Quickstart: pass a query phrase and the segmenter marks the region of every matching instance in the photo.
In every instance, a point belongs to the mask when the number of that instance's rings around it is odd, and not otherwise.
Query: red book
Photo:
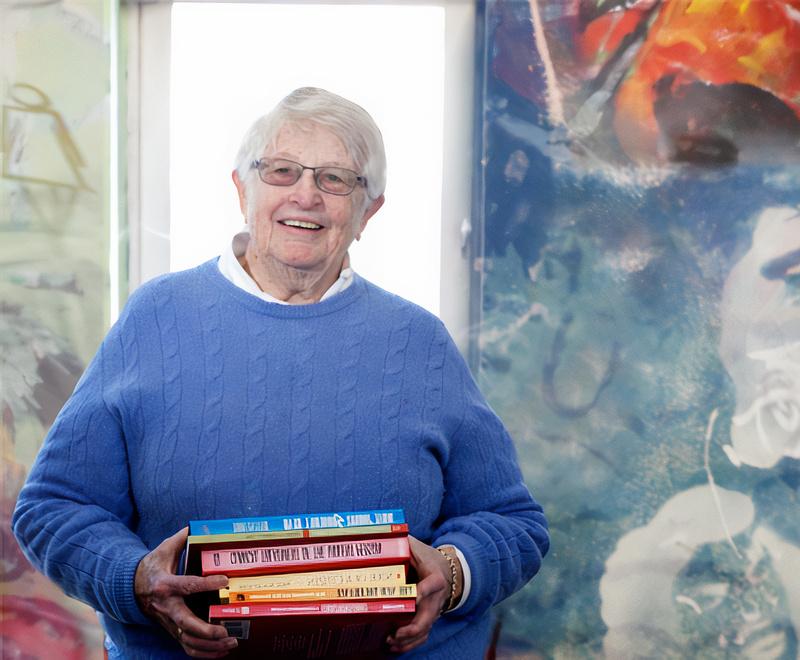
[[[184,573],[188,575],[201,575],[201,551],[221,548],[245,548],[284,544],[289,545],[311,542],[327,542],[343,540],[354,540],[358,538],[371,538],[395,536],[408,536],[408,525],[403,523],[382,525],[291,530],[287,531],[202,535],[190,535],[187,540],[185,558]]]
[[[231,576],[264,575],[278,573],[321,570],[393,564],[407,564],[410,559],[410,550],[407,536],[382,538],[350,540],[316,543],[265,545],[254,547],[219,548],[201,551],[201,568],[203,576],[219,574]]]
[[[382,651],[387,651],[385,638],[414,617],[415,603],[413,599],[372,601],[284,603],[277,604],[211,605],[209,613],[209,622],[225,626],[230,635],[240,640],[239,647],[230,657],[277,658],[374,658]]]

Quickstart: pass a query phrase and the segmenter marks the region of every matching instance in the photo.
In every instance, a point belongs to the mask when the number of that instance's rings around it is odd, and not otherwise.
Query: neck
[[[335,283],[343,269],[349,266],[349,258],[346,254],[343,262],[336,267],[331,267],[320,272],[297,269],[270,259],[261,261],[248,246],[243,256],[237,258],[247,274],[254,280],[261,290],[279,300],[292,304],[309,304],[318,302],[329,288]]]

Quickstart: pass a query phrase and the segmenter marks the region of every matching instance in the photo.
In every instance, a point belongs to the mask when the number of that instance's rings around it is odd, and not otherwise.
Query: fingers
[[[207,591],[215,591],[228,586],[228,578],[223,575],[219,575],[204,577],[186,575],[188,576],[174,576],[170,581],[175,593],[182,596],[186,596]]]
[[[179,530],[174,534],[163,541],[162,545],[166,543],[173,544],[178,546],[182,549],[185,544],[189,534],[189,527],[185,526]]]
[[[154,552],[158,552],[170,555],[180,554],[185,546],[188,536],[189,528],[185,527],[163,541],[155,548]]]
[[[161,626],[177,639],[191,657],[222,657],[237,645],[236,639],[230,637],[223,626],[209,624],[196,616],[186,604],[184,597],[200,592],[217,590],[227,585],[227,577],[223,575],[205,577],[175,575],[175,568],[186,541],[189,528],[184,528],[164,541],[140,561],[134,579],[134,591],[141,610],[159,622]]]
[[[419,571],[422,567],[424,563],[423,557],[425,553],[425,549],[430,547],[409,534],[408,538],[411,555],[411,563],[415,570]]]
[[[216,631],[216,638],[210,639],[204,636],[197,636],[182,627],[177,628],[175,636],[181,644],[189,656],[196,657],[211,658],[224,657],[239,644],[236,639],[228,636],[226,630],[221,626],[212,626],[212,628],[220,628],[222,632]]]
[[[416,614],[410,623],[398,629],[395,634],[387,640],[392,652],[404,653],[420,646],[427,641],[431,628],[439,616],[446,591],[447,583],[442,576],[434,573],[420,581],[417,586],[418,597],[417,601]]]
[[[432,573],[417,583],[417,592],[418,610],[421,603],[436,599],[438,597],[442,597],[442,604],[444,604],[449,586],[448,581],[439,573]]]
[[[180,598],[175,598],[162,609],[160,607],[156,617],[163,627],[177,639],[188,655],[192,657],[213,658],[223,657],[238,645],[237,640],[229,636],[227,631],[223,626],[210,624],[195,616]]]
[[[391,635],[387,641],[390,647],[390,651],[397,653],[405,653],[427,642],[431,627],[436,617],[430,618],[429,614],[418,610],[413,620],[408,624],[398,629],[393,637]]]
[[[161,548],[160,547],[144,557],[137,568],[134,586],[134,591],[143,611],[147,612],[156,603],[162,603],[176,597],[182,598],[194,594],[207,591],[215,591],[228,585],[227,576],[219,575],[204,577],[189,575],[177,575],[165,567],[157,554]]]
[[[206,640],[223,640],[228,637],[228,632],[224,626],[211,624],[199,618],[181,601],[168,613],[164,613],[176,629],[176,637],[181,633],[182,637],[189,637]]]
[[[411,553],[411,563],[420,579],[417,585],[417,601],[416,614],[410,623],[398,629],[394,635],[387,639],[391,651],[403,653],[423,645],[427,640],[432,626],[439,616],[449,594],[449,584],[444,566],[446,562],[439,551],[409,535],[409,542]]]

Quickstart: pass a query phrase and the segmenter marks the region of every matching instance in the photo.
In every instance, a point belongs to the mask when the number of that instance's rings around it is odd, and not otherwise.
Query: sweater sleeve
[[[448,341],[448,352],[445,363],[445,388],[451,392],[444,399],[449,402],[451,419],[458,419],[450,438],[445,467],[445,492],[441,514],[443,522],[437,530],[432,545],[452,544],[464,554],[471,572],[471,587],[467,598],[451,616],[475,618],[520,588],[536,574],[549,547],[549,534],[542,508],[533,498],[522,477],[513,443],[503,424],[485,400],[452,341]]]
[[[130,488],[128,464],[121,410],[110,405],[113,392],[118,392],[123,363],[123,344],[121,337],[124,315],[109,333],[51,428],[19,495],[12,521],[14,533],[25,554],[33,565],[54,581],[69,595],[87,603],[99,611],[125,623],[151,623],[138,608],[134,593],[134,577],[139,561],[149,550],[132,530],[137,518]]]

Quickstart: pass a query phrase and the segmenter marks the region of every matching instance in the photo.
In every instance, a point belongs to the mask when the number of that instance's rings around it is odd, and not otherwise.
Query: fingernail
[[[236,648],[238,645],[238,640],[235,638],[230,638],[232,639],[228,640],[227,645],[230,648]]]

